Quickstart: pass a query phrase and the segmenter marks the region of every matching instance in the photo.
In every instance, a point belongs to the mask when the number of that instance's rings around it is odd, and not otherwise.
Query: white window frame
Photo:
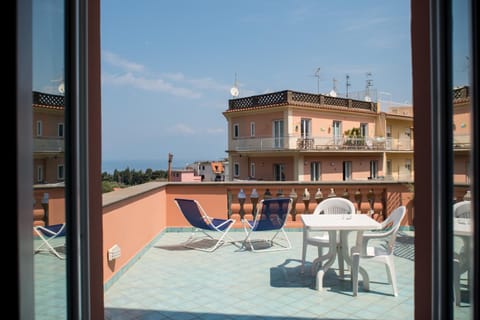
[[[233,124],[233,136],[234,138],[238,138],[239,136],[239,125],[240,124],[237,123]]]
[[[277,181],[285,181],[285,164],[276,163],[273,168],[274,170],[274,180]]]
[[[350,161],[343,161],[342,167],[343,175],[343,181],[348,181],[352,180],[352,162]]]
[[[332,135],[334,142],[335,145],[339,145],[343,144],[343,131],[342,133],[343,128],[342,121],[334,120],[333,119],[332,126]]]
[[[65,178],[65,168],[64,164],[58,164],[57,167],[57,180],[63,181]]]
[[[370,176],[373,180],[374,179],[378,178],[378,167],[379,165],[378,160],[370,160]]]
[[[360,123],[360,136],[364,137],[368,137],[368,123]]]
[[[36,167],[36,179],[37,183],[43,183],[44,180],[43,175],[44,175],[43,172],[43,166],[40,165]]]
[[[57,126],[57,133],[58,137],[64,137],[64,130],[65,128],[64,123],[58,123]]]
[[[307,118],[302,118],[301,121],[301,137],[304,138],[310,138],[312,129],[311,126],[311,119]]]
[[[37,120],[36,125],[36,136],[43,136],[43,124],[42,120]]]
[[[310,164],[310,181],[321,181],[321,163],[316,161],[312,161]]]
[[[233,169],[233,173],[234,177],[238,177],[240,174],[240,166],[238,162],[235,162],[234,165]]]
[[[410,159],[406,159],[405,162],[405,167],[409,172],[410,174],[411,172],[411,161]]]
[[[283,148],[284,140],[284,121],[282,120],[274,120],[272,126],[272,130],[273,130],[272,134],[274,138],[274,142],[273,146],[276,150],[277,149]]]

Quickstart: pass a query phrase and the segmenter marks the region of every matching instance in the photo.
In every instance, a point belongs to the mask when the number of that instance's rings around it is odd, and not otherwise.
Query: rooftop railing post
[[[49,193],[44,193],[42,198],[41,203],[42,206],[44,211],[44,215],[43,219],[44,221],[44,225],[47,226],[49,225]]]
[[[244,206],[246,198],[246,194],[244,192],[241,188],[237,196],[240,206],[239,214],[242,220],[244,219],[245,212],[244,210]]]
[[[308,190],[308,188],[305,188],[303,195],[304,208],[304,214],[310,213],[307,211],[309,210],[310,194]]]
[[[289,195],[289,196],[292,200],[292,206],[291,213],[293,222],[294,221],[296,221],[296,215],[297,213],[296,206],[298,198],[298,196],[294,188],[293,187]]]
[[[250,193],[250,200],[252,204],[252,215],[254,220],[255,220],[257,208],[257,204],[259,199],[259,196],[257,191],[255,188],[252,191],[251,195]]]

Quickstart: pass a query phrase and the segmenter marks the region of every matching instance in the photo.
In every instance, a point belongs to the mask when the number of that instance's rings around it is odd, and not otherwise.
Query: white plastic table
[[[329,238],[330,244],[328,252],[314,260],[312,271],[316,277],[316,281],[315,290],[322,290],[323,286],[323,277],[335,260],[337,251],[337,231],[340,231],[340,241],[342,250],[341,254],[346,263],[351,266],[352,261],[349,253],[348,242],[348,233],[352,231],[357,231],[357,246],[361,246],[361,235],[364,231],[381,229],[381,224],[365,214],[335,215],[323,215],[302,214],[300,215],[303,226],[303,252],[305,252],[307,245],[306,241],[309,231],[325,231],[329,233]],[[318,271],[315,266],[326,260],[328,261]],[[340,275],[343,276],[343,270],[340,270]],[[350,220],[345,218],[350,216]]]

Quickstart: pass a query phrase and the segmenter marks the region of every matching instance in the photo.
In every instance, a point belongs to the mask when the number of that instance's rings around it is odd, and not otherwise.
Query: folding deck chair
[[[197,250],[211,252],[218,248],[218,247],[224,243],[228,232],[235,223],[235,219],[223,219],[210,217],[197,200],[176,198],[174,201],[186,219],[194,228],[193,232],[184,245],[185,247]],[[198,236],[199,231],[204,234],[203,241],[207,236],[207,240],[213,240],[213,245],[207,247],[202,245],[202,237]],[[221,236],[217,238],[211,234],[217,233]],[[235,241],[230,238],[233,243]]]
[[[53,244],[53,240],[59,237],[65,236],[65,228],[66,224],[65,223],[61,224],[58,224],[46,226],[34,226],[33,229],[35,233],[42,241],[40,245],[34,250],[35,254],[41,252],[49,252],[61,259],[65,259],[65,254],[60,253]],[[63,248],[66,246],[64,241],[61,246]]]
[[[285,224],[292,208],[292,198],[272,198],[270,199],[264,199],[257,204],[257,213],[253,221],[244,219],[242,222],[246,236],[243,243],[243,248],[249,249],[253,252],[267,252],[272,251],[287,250],[292,248],[290,241],[284,229]],[[253,239],[256,237],[261,237],[261,239]]]

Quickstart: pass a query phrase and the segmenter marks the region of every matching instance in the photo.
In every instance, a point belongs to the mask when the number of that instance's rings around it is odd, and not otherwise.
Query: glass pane
[[[470,91],[471,84],[470,77],[470,44],[471,35],[469,27],[470,21],[469,0],[453,1],[453,86],[453,142],[454,164],[453,168],[454,194],[453,217],[453,262],[454,276],[452,280],[453,284],[455,309],[454,309],[455,319],[472,319],[472,292],[471,288],[473,271],[471,258],[473,254],[472,241],[472,223],[470,190],[471,163],[472,119],[471,115],[472,109]]]
[[[34,175],[33,179],[34,201],[33,214],[34,236],[34,271],[35,319],[66,319],[66,273],[65,226],[64,175],[65,170],[64,151],[65,111],[64,96],[64,1],[60,0],[33,1],[33,66],[32,70],[33,104],[33,120],[36,127],[33,139],[34,150],[33,155]]]

